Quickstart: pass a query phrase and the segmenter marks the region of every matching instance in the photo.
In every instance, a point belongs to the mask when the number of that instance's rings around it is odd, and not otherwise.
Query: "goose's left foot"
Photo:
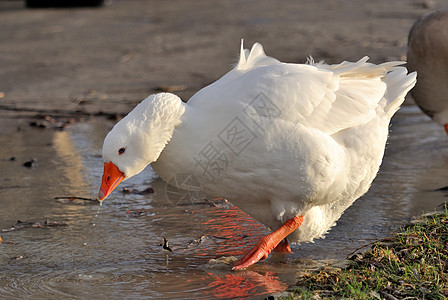
[[[232,270],[239,270],[244,269],[254,264],[260,260],[266,259],[271,252],[280,244],[279,250],[285,252],[284,250],[291,252],[289,244],[286,240],[287,236],[294,231],[302,224],[303,220],[303,216],[297,216],[293,218],[286,221],[280,228],[273,232],[261,238],[254,247],[239,260],[233,266]],[[281,241],[285,239],[286,243],[283,241]]]
[[[292,253],[291,248],[287,239],[288,238],[284,238],[274,249],[273,251],[275,252],[286,253]]]

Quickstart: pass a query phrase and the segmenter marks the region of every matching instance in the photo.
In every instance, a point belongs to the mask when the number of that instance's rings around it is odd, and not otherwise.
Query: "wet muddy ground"
[[[240,38],[245,37],[247,46],[258,40],[263,43],[267,53],[284,61],[303,62],[308,55],[331,62],[354,60],[368,54],[374,62],[393,59],[405,59],[407,31],[418,16],[431,9],[447,7],[443,1],[378,1],[362,5],[357,1],[282,1],[275,5],[268,1],[186,1],[182,3],[128,0],[111,2],[103,8],[51,9],[26,10],[21,1],[0,1],[0,39],[0,52],[0,238],[0,298],[107,298],[222,298],[241,297],[258,298],[284,289],[295,282],[296,273],[324,262],[341,260],[357,248],[383,237],[423,211],[431,211],[446,199],[444,193],[433,190],[448,185],[448,138],[444,131],[422,114],[410,99],[394,118],[383,165],[369,192],[349,208],[325,239],[293,247],[294,255],[276,256],[243,272],[231,272],[228,267],[209,263],[210,259],[241,254],[267,230],[237,209],[219,199],[190,204],[173,200],[170,189],[148,168],[143,174],[131,179],[109,197],[102,206],[88,199],[96,197],[102,170],[101,150],[103,138],[116,121],[115,116],[125,114],[146,95],[161,90],[172,90],[186,99],[197,90],[225,73],[235,60]],[[168,240],[171,251],[162,249],[163,236]]]
[[[293,255],[273,257],[243,272],[232,272],[228,266],[215,266],[208,261],[222,256],[239,255],[267,231],[242,212],[219,199],[212,202],[179,203],[169,195],[169,189],[149,168],[142,174],[128,181],[101,205],[88,199],[96,195],[102,170],[101,154],[101,141],[114,122],[97,118],[70,126],[63,130],[48,128],[30,128],[1,136],[0,142],[10,146],[0,149],[1,188],[0,235],[2,239],[0,257],[0,296],[5,297],[115,297],[124,296],[132,298],[151,297],[185,298],[254,297],[282,291],[295,282],[296,273],[323,263],[340,260],[359,247],[381,238],[423,211],[431,210],[445,200],[444,192],[432,191],[447,184],[448,178],[446,167],[448,154],[447,139],[444,132],[429,120],[414,106],[405,106],[394,119],[390,141],[382,168],[370,191],[349,209],[325,238],[314,243],[293,246]],[[164,250],[162,246],[163,236],[167,239],[172,252]],[[35,161],[32,167],[24,166],[32,157]],[[27,226],[26,222],[37,222],[39,226]],[[411,154],[403,155],[405,149]]]

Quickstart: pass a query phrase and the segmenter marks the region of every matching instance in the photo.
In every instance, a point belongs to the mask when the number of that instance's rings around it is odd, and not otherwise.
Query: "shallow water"
[[[404,106],[395,117],[383,165],[369,192],[350,207],[326,237],[311,244],[293,245],[294,254],[286,256],[277,255],[242,272],[231,272],[229,267],[212,268],[208,261],[219,256],[240,255],[267,231],[236,208],[217,200],[217,208],[207,203],[180,204],[167,196],[167,186],[148,168],[144,173],[125,182],[101,205],[87,201],[73,201],[54,198],[63,196],[96,197],[102,171],[101,150],[102,140],[113,124],[102,120],[76,124],[63,131],[44,129],[11,130],[0,138],[0,202],[0,229],[8,229],[19,220],[26,222],[42,222],[46,220],[66,222],[67,226],[44,229],[30,228],[0,233],[4,241],[0,245],[0,298],[37,298],[58,299],[62,297],[79,298],[228,298],[257,298],[286,289],[288,285],[294,283],[297,269],[314,266],[314,260],[342,259],[357,248],[383,237],[423,211],[431,211],[445,200],[444,193],[432,191],[448,184],[448,138],[442,129],[433,123],[414,106]],[[122,187],[143,191],[149,187],[154,188],[154,193],[139,194],[120,192]],[[37,158],[37,166],[29,169],[21,165],[31,158]],[[160,245],[165,236],[174,252],[165,252]]]

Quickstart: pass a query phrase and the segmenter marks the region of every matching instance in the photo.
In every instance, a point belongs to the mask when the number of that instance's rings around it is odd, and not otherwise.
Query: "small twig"
[[[392,239],[388,237],[380,240],[375,240],[357,248],[353,251],[348,254],[347,257],[349,257],[354,254],[358,251],[372,245],[390,240]]]
[[[0,230],[3,232],[8,232],[17,230],[25,228],[46,228],[60,226],[67,226],[67,223],[63,222],[52,221],[46,220],[43,222],[23,222],[19,220],[18,219],[17,223],[10,228]]]
[[[94,198],[89,198],[73,196],[63,196],[59,197],[54,197],[55,200],[63,200],[74,201],[78,200],[94,202],[99,202],[98,199]]]
[[[193,243],[200,244],[206,237],[207,236],[202,236],[198,239],[195,239],[188,242],[188,246],[192,245]]]
[[[215,236],[217,235],[212,235],[212,237],[219,239],[226,240],[231,239],[227,237]]]
[[[448,205],[448,202],[444,202],[439,205],[437,206],[439,207],[447,209]]]
[[[130,194],[136,194],[141,195],[150,194],[154,193],[154,189],[150,187],[146,188],[146,189],[141,191],[126,187],[125,186],[122,190],[123,193]]]

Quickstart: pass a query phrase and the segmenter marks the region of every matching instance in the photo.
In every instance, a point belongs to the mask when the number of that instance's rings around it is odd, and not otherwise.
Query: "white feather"
[[[143,150],[152,153],[147,157],[157,157],[150,162],[155,171],[167,181],[179,174],[189,174],[198,181],[203,192],[209,196],[224,197],[252,216],[272,229],[277,229],[286,220],[297,215],[304,215],[304,223],[289,237],[294,242],[310,241],[324,235],[335,223],[346,208],[367,191],[377,172],[382,160],[390,119],[403,101],[405,95],[415,83],[415,74],[407,75],[406,69],[395,62],[378,65],[367,63],[367,56],[354,63],[346,62],[336,65],[316,64],[311,58],[307,64],[287,64],[266,56],[260,44],[254,44],[250,51],[241,48],[239,61],[236,67],[216,82],[198,92],[185,104],[174,98],[167,102],[147,100],[146,108],[153,112],[164,111],[164,117],[143,122],[141,131],[147,133],[156,144],[165,146],[161,153],[149,147]],[[131,120],[146,114],[138,108],[129,119],[122,119],[120,127],[133,127]],[[114,129],[111,133],[113,140],[120,140],[120,131]],[[162,139],[154,139],[160,133]],[[167,117],[171,110],[173,116]]]

